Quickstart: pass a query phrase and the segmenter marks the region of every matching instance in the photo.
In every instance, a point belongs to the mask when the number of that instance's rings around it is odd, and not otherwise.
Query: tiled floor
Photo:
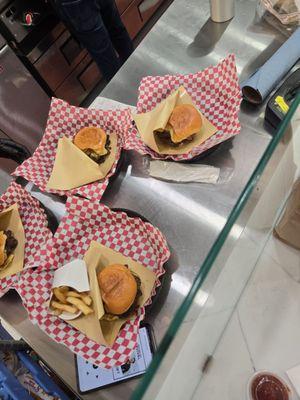
[[[300,251],[293,249],[271,236],[268,241],[233,315],[220,341],[209,369],[200,382],[192,400],[242,400],[247,398],[246,391],[247,383],[254,371],[261,370],[273,371],[288,380],[284,371],[300,363],[300,348],[299,344],[300,332]],[[295,392],[292,399],[299,399]]]

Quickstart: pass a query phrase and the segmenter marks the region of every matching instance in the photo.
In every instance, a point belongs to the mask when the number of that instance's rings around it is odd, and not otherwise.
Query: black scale
[[[289,109],[289,108],[297,94],[300,93],[300,68],[299,68],[294,72],[286,79],[282,85],[275,93],[270,99],[267,104],[265,115],[265,120],[269,123],[275,128],[279,127],[278,126],[285,117]]]

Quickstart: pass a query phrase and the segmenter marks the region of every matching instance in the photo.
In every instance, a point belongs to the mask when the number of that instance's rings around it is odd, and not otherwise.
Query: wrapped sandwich
[[[184,104],[175,106],[173,110],[166,126],[164,129],[155,130],[155,134],[159,135],[159,137],[167,146],[171,146],[176,147],[181,146],[188,142],[192,141],[196,133],[200,132],[202,125],[202,119],[200,114],[194,106],[190,104]]]
[[[185,154],[189,152],[195,147],[203,143],[210,137],[215,134],[217,130],[201,112],[195,105],[184,87],[180,87],[160,103],[152,110],[148,112],[134,115],[133,117],[139,133],[144,143],[150,148],[159,154],[170,155],[181,154]]]
[[[4,270],[5,269],[10,265],[14,258],[14,252],[18,244],[18,241],[14,236],[13,232],[10,230],[3,230],[5,231],[0,231],[0,270]]]
[[[47,189],[62,190],[69,190],[100,180],[105,178],[112,168],[116,159],[118,151],[118,141],[116,133],[107,133],[101,128],[97,126],[89,126],[83,128],[76,132],[72,139],[65,137],[59,138],[56,154],[56,156],[51,174],[47,184]]]
[[[109,135],[106,134],[104,130],[98,127],[87,127],[80,130],[75,136],[72,142],[89,157],[98,164],[102,164],[109,155],[111,151],[111,144],[110,140]]]
[[[156,279],[156,275],[151,270],[131,259],[97,242],[92,241],[89,248],[84,257],[88,272],[90,289],[89,294],[92,300],[91,305],[93,312],[79,315],[67,321],[69,324],[83,333],[88,337],[96,342],[110,347],[116,339],[123,325],[130,320],[134,320],[137,316],[141,307],[147,302],[151,295]]]
[[[17,204],[13,204],[13,205],[4,210],[0,214],[0,279],[13,275],[19,272],[23,269],[24,263],[25,235],[24,229]]]

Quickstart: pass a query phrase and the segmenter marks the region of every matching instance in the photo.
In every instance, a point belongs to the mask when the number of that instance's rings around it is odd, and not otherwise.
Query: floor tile
[[[255,272],[244,293],[238,305],[238,309],[241,323],[252,359],[257,370],[266,369],[282,374],[289,368],[300,362],[300,348],[299,344],[300,330],[300,284],[290,277],[276,261],[268,254],[264,253],[258,263]]]
[[[291,275],[295,280],[300,281],[300,250],[295,249],[282,242],[278,239],[272,235],[269,239],[265,249],[265,252],[269,255],[286,270],[287,273]]]
[[[235,312],[232,317],[224,334],[217,348],[210,366],[207,372],[203,377],[193,396],[192,400],[214,400],[218,399],[227,400],[240,400],[246,398],[246,388],[249,377],[253,374],[253,369],[239,324],[237,313]]]

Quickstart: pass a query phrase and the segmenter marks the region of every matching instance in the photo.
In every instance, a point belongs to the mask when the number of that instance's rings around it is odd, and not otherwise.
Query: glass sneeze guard
[[[292,104],[285,118],[272,138],[266,150],[234,207],[226,223],[200,268],[189,292],[176,313],[154,356],[153,360],[132,396],[132,400],[145,399],[182,398],[183,394],[185,399],[191,398],[201,376],[208,366],[212,354],[231,316],[235,306],[255,266],[256,259],[262,250],[266,240],[272,229],[272,224],[280,205],[286,198],[293,182],[294,170],[292,165],[290,179],[275,173],[281,159],[291,163],[293,148],[292,140],[295,128],[291,122],[298,126],[299,122],[296,112],[300,102],[300,93]],[[278,196],[278,202],[274,206],[266,207],[267,196],[272,196],[272,187],[270,183],[277,175],[282,181],[282,196]],[[182,379],[182,393],[172,393],[168,384],[168,379]],[[197,339],[197,350],[193,349],[184,351],[184,347],[189,337],[194,335]],[[260,229],[255,229],[256,237],[259,230],[257,244],[252,236],[253,228],[259,218],[260,224]],[[243,260],[243,245],[250,249],[250,257]],[[232,267],[234,258],[240,260],[241,268]],[[180,371],[179,363],[183,367],[188,360],[189,370]],[[239,243],[239,252],[237,248],[236,243]]]

